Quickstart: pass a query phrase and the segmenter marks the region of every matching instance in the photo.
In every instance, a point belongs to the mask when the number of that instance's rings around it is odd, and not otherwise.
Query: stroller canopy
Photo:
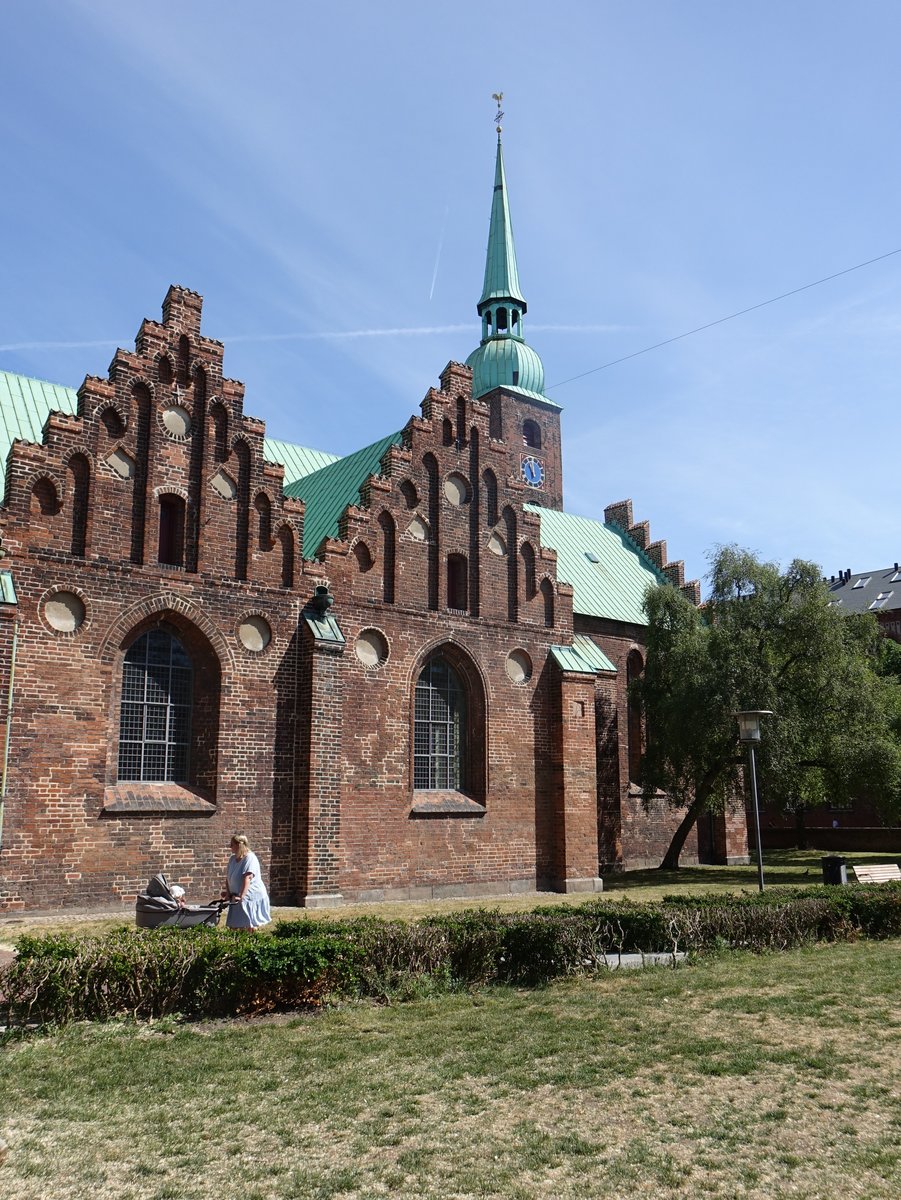
[[[136,926],[144,928],[177,927],[182,928],[201,925],[214,926],[218,924],[223,904],[217,901],[204,905],[194,905],[180,904],[173,895],[172,887],[162,871],[150,879],[144,892],[138,894],[136,901]]]

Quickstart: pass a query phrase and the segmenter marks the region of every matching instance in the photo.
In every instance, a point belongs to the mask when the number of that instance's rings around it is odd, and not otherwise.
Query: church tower
[[[527,304],[520,287],[504,165],[499,106],[497,116],[497,144],[495,176],[483,288],[477,308],[482,324],[481,343],[465,362],[473,371],[473,400],[481,399],[489,405],[491,440],[505,442],[509,447],[509,477],[527,488],[529,501],[549,508],[562,509],[562,476],[559,407],[544,394],[544,368],[538,353],[526,342],[523,331]]]

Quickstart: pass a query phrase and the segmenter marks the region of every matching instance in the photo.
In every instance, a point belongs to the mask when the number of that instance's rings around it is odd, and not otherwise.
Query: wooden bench
[[[869,864],[853,867],[857,881],[861,883],[879,883],[891,881],[901,881],[901,867],[896,863],[875,865]]]

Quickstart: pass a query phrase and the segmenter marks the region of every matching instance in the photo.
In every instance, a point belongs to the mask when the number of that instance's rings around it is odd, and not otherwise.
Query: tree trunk
[[[804,806],[796,810],[795,817],[797,849],[805,851],[808,847],[806,832],[805,813]]]
[[[709,770],[698,785],[694,800],[689,806],[675,833],[660,865],[660,870],[678,870],[680,856],[688,835],[705,807],[718,778],[730,764],[729,760],[720,762]]]
[[[679,859],[686,840],[704,807],[706,793],[698,795],[688,809],[676,830],[669,846],[660,865],[660,870],[679,870]]]

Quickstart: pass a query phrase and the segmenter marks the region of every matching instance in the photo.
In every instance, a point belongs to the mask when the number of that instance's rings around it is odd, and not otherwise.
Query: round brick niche
[[[47,623],[53,630],[63,633],[71,633],[77,631],[84,622],[86,614],[85,604],[74,592],[60,591],[52,594],[44,603],[43,614]]]
[[[162,422],[168,434],[174,438],[179,439],[186,438],[190,434],[192,426],[191,415],[182,405],[173,405],[162,411]]]
[[[455,506],[461,506],[469,501],[469,485],[464,476],[458,472],[454,472],[447,477],[444,484],[444,494],[449,503]]]
[[[524,650],[518,649],[511,652],[507,657],[505,666],[507,675],[512,682],[518,684],[526,684],[532,676],[532,662],[530,657]]]
[[[381,666],[387,661],[389,654],[388,642],[378,630],[372,629],[366,629],[360,633],[355,642],[355,652],[359,660],[365,667],[370,668]]]
[[[238,636],[241,643],[247,650],[254,652],[261,652],[269,645],[272,635],[271,629],[267,621],[262,616],[254,615],[244,619],[238,627]]]

